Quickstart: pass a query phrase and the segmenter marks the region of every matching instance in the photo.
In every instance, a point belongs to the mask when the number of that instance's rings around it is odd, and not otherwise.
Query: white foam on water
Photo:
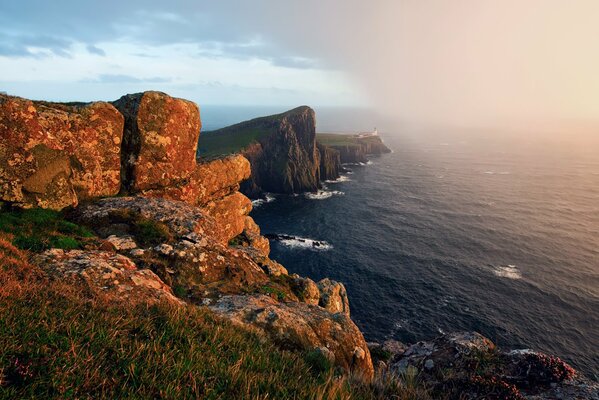
[[[351,181],[352,180],[348,177],[344,175],[341,175],[340,177],[334,180],[326,180],[325,183],[332,183],[330,184],[345,182]]]
[[[278,242],[287,247],[294,249],[307,249],[317,251],[324,251],[329,250],[334,247],[327,242],[323,241],[319,241],[307,238],[298,237],[294,237],[289,239],[279,239]]]
[[[500,266],[496,267],[493,271],[493,273],[497,276],[510,279],[517,280],[522,278],[522,275],[518,268],[514,265],[508,265],[504,266]]]
[[[307,199],[316,200],[322,200],[327,199],[333,196],[340,196],[345,194],[344,192],[332,190],[319,190],[316,192],[308,192],[304,194]]]
[[[276,198],[273,194],[269,193],[264,193],[264,198],[253,200],[252,203],[253,207],[258,207],[266,203],[268,203],[272,202],[276,200]]]

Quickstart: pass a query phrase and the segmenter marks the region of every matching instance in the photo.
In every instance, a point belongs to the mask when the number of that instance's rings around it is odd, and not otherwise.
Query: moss
[[[138,242],[143,246],[160,244],[172,240],[172,235],[167,227],[162,223],[150,220],[137,220],[133,225],[133,233]]]
[[[286,293],[279,288],[266,285],[260,288],[259,292],[274,297],[279,301],[284,301],[287,297]]]
[[[127,224],[130,228],[132,233],[135,237],[137,243],[142,246],[152,246],[173,240],[173,235],[169,228],[163,223],[145,218],[140,213],[127,209],[125,209],[112,211],[109,215],[109,223],[122,223]]]

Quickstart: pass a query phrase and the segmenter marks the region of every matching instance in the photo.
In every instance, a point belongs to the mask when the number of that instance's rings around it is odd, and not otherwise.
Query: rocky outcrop
[[[419,342],[406,348],[402,346],[387,346],[387,351],[391,350],[392,355],[388,363],[389,370],[400,375],[416,375],[433,389],[433,393],[451,399],[474,399],[478,398],[501,399],[599,399],[599,385],[588,382],[581,378],[572,367],[558,358],[527,350],[503,351],[495,346],[490,340],[475,332],[462,332],[443,335],[431,341]]]
[[[349,301],[346,290],[343,284],[326,278],[318,282],[317,286],[320,293],[318,304],[322,307],[333,313],[343,313],[350,317]]]
[[[356,375],[361,375],[366,379],[372,379],[374,372],[369,352],[363,337],[361,333],[348,316],[342,313],[332,314],[320,307],[303,303],[280,303],[269,297],[263,295],[245,296],[233,296],[220,297],[210,308],[217,313],[226,317],[235,323],[253,328],[264,333],[281,346],[290,350],[303,349],[314,349],[330,356],[336,364],[348,370],[354,371]]]
[[[225,243],[243,232],[251,207],[250,200],[238,192],[240,183],[250,175],[250,166],[248,161],[240,155],[210,161],[198,164],[196,160],[197,146],[201,126],[199,110],[195,104],[186,100],[176,99],[159,92],[146,92],[124,96],[113,103],[125,117],[125,128],[123,138],[122,165],[123,191],[148,196],[182,201],[195,206],[201,206],[203,210],[221,223],[217,238]]]
[[[322,281],[318,284],[307,278],[288,276],[285,268],[268,257],[268,242],[262,244],[259,229],[250,217],[245,217],[243,226],[236,228],[244,230],[242,241],[231,246],[222,240],[222,232],[228,231],[226,215],[213,216],[207,207],[199,207],[183,202],[161,198],[132,196],[101,199],[78,207],[70,213],[71,218],[92,228],[104,241],[102,245],[103,251],[90,250],[77,253],[41,254],[39,261],[60,276],[69,274],[78,263],[86,266],[84,270],[77,270],[77,276],[85,277],[89,286],[102,293],[120,293],[122,286],[131,287],[130,274],[138,274],[137,269],[149,272],[187,304],[208,305],[221,311],[226,298],[234,298],[237,307],[244,303],[250,308],[260,304],[266,304],[280,315],[280,320],[265,324],[262,318],[242,320],[244,325],[256,329],[275,340],[281,347],[306,351],[326,351],[340,367],[352,369],[370,379],[373,369],[363,337],[349,317],[344,287],[333,281]],[[250,313],[248,309],[220,315],[238,321],[239,313]],[[89,258],[99,259],[93,269],[87,268]],[[232,210],[240,209],[239,204],[224,208]],[[114,253],[107,259],[107,249]],[[248,199],[238,192],[237,197]],[[113,261],[114,269],[107,267]]]
[[[379,155],[392,152],[383,142],[380,136],[376,135],[367,136],[363,136],[352,134],[317,134],[317,139],[319,146],[332,149],[339,152],[339,160],[341,164],[345,164],[366,163],[368,160],[367,155]]]
[[[125,121],[122,157],[122,178],[124,189],[134,192],[170,186],[191,174],[196,166],[195,156],[201,127],[199,109],[195,103],[185,100],[173,98],[161,92],[146,92],[123,96],[112,104],[123,114]]]
[[[57,209],[75,205],[81,200],[102,196],[116,195],[120,187],[120,171],[121,143],[123,131],[123,117],[111,104],[100,102],[85,104],[67,104],[30,101],[22,98],[0,95],[0,200],[27,207],[39,207]]]
[[[317,147],[319,151],[320,157],[320,177],[322,181],[329,180],[334,180],[339,178],[341,170],[341,161],[340,154],[339,150],[337,150],[319,143],[317,141]]]
[[[241,186],[241,191],[251,197],[257,197],[263,192],[285,193],[290,194],[318,190],[320,180],[320,154],[316,146],[315,137],[315,113],[311,108],[303,106],[281,114],[266,117],[258,118],[205,134],[209,139],[222,138],[224,142],[245,142],[235,152],[243,155],[250,161],[252,174]]]
[[[66,251],[58,249],[51,249],[34,257],[33,263],[37,265],[53,279],[57,279],[64,283],[71,281],[83,284],[93,292],[99,292],[107,296],[110,300],[118,302],[127,301],[131,303],[145,302],[150,304],[166,301],[172,304],[183,305],[182,301],[173,295],[170,287],[165,284],[158,276],[148,269],[137,269],[136,265],[128,258],[119,254],[103,251],[90,251],[76,250]]]

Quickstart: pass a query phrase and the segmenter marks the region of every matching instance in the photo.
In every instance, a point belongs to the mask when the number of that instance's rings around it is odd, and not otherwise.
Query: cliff
[[[196,162],[196,149],[201,125],[198,105],[158,92],[147,92],[124,96],[113,103],[93,103],[74,106],[54,103],[44,103],[8,96],[0,96],[0,198],[4,209],[65,210],[60,214],[67,220],[56,225],[40,224],[24,230],[22,219],[29,215],[10,210],[0,228],[8,231],[16,242],[33,251],[29,258],[47,279],[86,287],[92,296],[107,296],[115,302],[166,302],[176,306],[208,307],[223,318],[267,337],[282,348],[303,351],[316,351],[335,365],[369,380],[374,375],[371,358],[362,334],[351,320],[342,284],[328,280],[319,283],[288,273],[283,266],[268,258],[269,245],[250,216],[251,201],[239,191],[241,182],[250,177],[250,163],[242,154]],[[263,139],[262,157],[249,158],[261,172],[254,184],[272,191],[271,182],[286,191],[310,189],[318,185],[318,152],[314,144],[314,112],[305,107],[249,125],[273,130],[273,135]],[[60,227],[74,225],[87,228],[85,236]],[[273,171],[279,165],[287,173],[282,177]]]
[[[0,95],[0,346],[0,396],[10,398],[123,398],[128,397],[313,398],[315,393],[325,398],[493,398],[500,399],[598,398],[598,386],[582,379],[566,362],[540,353],[499,351],[488,339],[474,333],[448,335],[407,347],[398,343],[368,344],[350,317],[350,306],[344,285],[326,278],[318,282],[290,273],[269,256],[269,245],[250,216],[251,201],[238,191],[243,180],[251,176],[250,166],[264,167],[252,184],[263,190],[269,183],[261,178],[273,177],[286,191],[317,184],[325,158],[324,172],[334,175],[338,152],[315,147],[312,110],[306,107],[248,124],[254,155],[235,155],[196,162],[195,155],[201,124],[197,105],[156,91],[124,96],[113,103],[63,104],[40,102]],[[282,169],[276,169],[272,159],[279,161]]]
[[[200,145],[199,154],[201,159],[210,159],[211,157],[234,153],[241,154],[250,161],[252,173],[249,179],[241,184],[241,191],[251,197],[257,197],[263,192],[270,192],[291,194],[318,190],[320,183],[320,156],[315,139],[315,113],[310,107],[302,106],[278,115],[258,118],[204,134]]]
[[[340,177],[341,167],[341,162],[340,151],[317,142],[316,144],[320,155],[320,177],[322,181],[329,180],[334,180]]]
[[[320,133],[316,137],[317,142],[322,145],[335,150],[339,152],[340,162],[343,164],[350,163],[367,163],[367,155],[379,155],[392,151],[386,146],[378,135],[374,136],[360,137],[360,135],[350,134],[342,134]]]

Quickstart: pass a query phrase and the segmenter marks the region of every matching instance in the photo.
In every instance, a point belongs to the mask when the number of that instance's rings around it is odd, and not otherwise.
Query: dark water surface
[[[325,184],[328,188],[317,196],[276,196],[275,200],[256,207],[252,214],[264,233],[286,234],[328,242],[329,248],[315,250],[301,242],[273,242],[271,256],[290,270],[317,280],[327,277],[343,282],[348,289],[352,317],[370,341],[392,338],[407,342],[431,338],[442,332],[475,329],[502,346],[513,348],[531,348],[558,355],[595,379],[599,374],[599,144],[596,139],[581,140],[561,139],[542,140],[523,137],[507,139],[500,136],[455,134],[408,131],[383,136],[394,153],[372,159],[372,165],[354,166],[343,182]]]

